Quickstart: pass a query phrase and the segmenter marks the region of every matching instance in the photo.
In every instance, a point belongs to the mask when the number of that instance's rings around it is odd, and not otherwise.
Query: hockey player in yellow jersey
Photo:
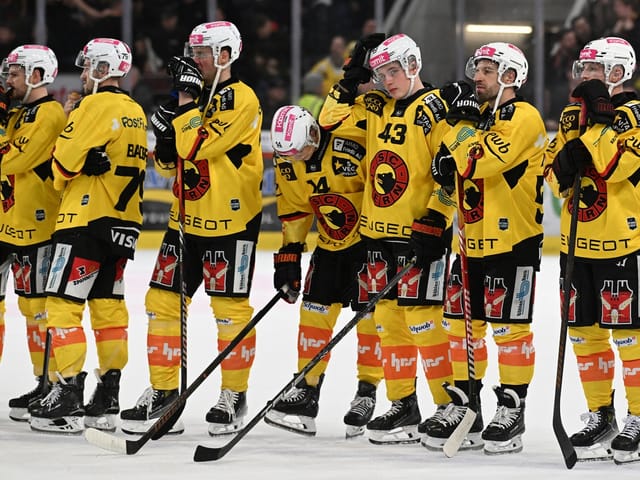
[[[419,354],[434,402],[438,406],[435,417],[439,416],[450,399],[441,384],[451,380],[448,339],[441,322],[445,280],[450,244],[454,204],[432,179],[429,167],[431,158],[437,153],[441,140],[450,127],[445,121],[446,107],[437,90],[422,83],[419,74],[422,66],[420,49],[408,35],[398,34],[382,41],[374,36],[363,37],[355,47],[342,79],[328,96],[320,116],[321,126],[340,124],[361,126],[367,152],[364,164],[365,182],[360,232],[367,242],[367,280],[369,294],[375,294],[397,272],[415,256],[416,262],[391,293],[376,305],[374,317],[381,343],[384,374],[388,399],[392,402],[389,411],[367,423],[371,443],[419,443],[418,427],[422,419],[416,394],[416,376]],[[356,97],[357,85],[369,81],[372,70],[374,81],[383,88]],[[431,416],[420,428],[434,420]]]
[[[635,93],[624,90],[623,83],[631,78],[636,65],[636,53],[627,41],[617,37],[595,39],[583,47],[573,69],[575,78],[582,80],[571,95],[581,102],[568,105],[561,114],[559,132],[548,148],[546,178],[555,194],[565,199],[561,213],[560,282],[562,286],[567,268],[568,237],[571,214],[578,207],[574,265],[570,288],[568,331],[576,358],[581,381],[589,412],[581,417],[587,425],[570,437],[580,460],[613,460],[617,463],[640,461],[640,372],[640,322],[637,299],[639,271],[640,237],[638,226],[640,191],[638,184],[638,136],[640,132],[640,101]],[[622,365],[622,375],[628,408],[624,428],[619,432],[614,403],[613,386],[616,360],[611,343],[612,338]],[[579,172],[581,176],[579,205],[575,206],[571,200],[575,175]],[[581,103],[586,106],[586,119],[581,119]]]
[[[276,112],[271,127],[271,137],[275,155],[276,195],[278,215],[282,223],[283,245],[274,257],[274,287],[280,290],[285,284],[292,293],[288,301],[293,304],[301,288],[301,257],[312,221],[317,218],[318,244],[313,253],[305,280],[298,333],[298,370],[302,369],[330,340],[338,317],[343,307],[350,306],[357,312],[367,302],[366,277],[366,250],[358,232],[359,217],[364,187],[364,174],[361,167],[366,152],[360,140],[362,133],[359,128],[346,126],[332,131],[321,130],[310,112],[299,106],[283,106]],[[347,439],[362,434],[375,409],[377,385],[383,377],[380,344],[372,317],[368,315],[357,323],[358,353],[357,360],[358,388],[349,410],[344,417]],[[315,418],[318,414],[320,390],[329,359],[328,355],[309,371],[305,379],[265,416],[267,423],[307,435],[316,435]]]
[[[477,417],[460,449],[484,448],[486,454],[518,452],[523,449],[521,436],[525,429],[524,416],[527,392],[534,373],[535,352],[531,328],[536,274],[539,270],[543,231],[543,158],[547,140],[546,130],[539,112],[519,95],[519,89],[527,79],[528,63],[520,49],[510,43],[494,42],[481,46],[468,61],[465,74],[475,83],[473,88],[465,82],[445,85],[441,90],[449,105],[447,120],[452,126],[432,164],[433,177],[448,191],[461,186],[463,191],[458,193],[458,214],[463,218],[467,270],[462,272],[460,257],[454,261],[447,286],[445,313],[451,348],[454,384],[446,387],[454,403],[439,422],[427,429],[423,444],[430,449],[440,450],[471,406],[477,407]],[[497,348],[499,385],[492,387],[498,399],[495,416],[484,429],[479,395],[488,362],[485,338],[489,325]],[[469,378],[461,275],[468,275],[472,345],[475,359],[475,378]]]
[[[169,67],[177,100],[165,105],[152,116],[151,121],[156,136],[155,165],[168,176],[176,175],[176,157],[184,158],[185,238],[184,266],[185,296],[188,302],[203,281],[218,328],[218,349],[223,350],[250,321],[253,311],[249,301],[262,208],[261,189],[263,163],[260,139],[262,112],[258,99],[252,89],[232,74],[231,65],[239,57],[242,44],[240,34],[233,23],[221,21],[197,25],[190,34],[187,56],[170,59]],[[133,408],[122,412],[123,431],[143,432],[166,410],[178,393],[180,362],[180,285],[177,266],[180,249],[178,230],[179,202],[177,197],[172,207],[168,229],[164,236],[145,301],[148,318],[148,357],[151,385]],[[222,385],[219,400],[206,415],[210,435],[231,434],[239,428],[247,410],[246,393],[255,351],[255,331],[251,331],[221,364]],[[180,421],[172,427],[174,433],[184,428]],[[174,192],[178,192],[179,185],[174,182]],[[166,355],[167,349],[178,354]]]
[[[14,289],[18,297],[18,306],[26,321],[26,337],[34,374],[38,380],[38,386],[30,392],[9,400],[9,417],[20,422],[28,420],[28,404],[40,397],[47,375],[43,370],[46,321],[44,288],[51,254],[51,238],[54,229],[61,195],[54,189],[51,174],[51,155],[56,141],[67,120],[61,106],[48,91],[48,86],[56,79],[58,64],[56,56],[50,48],[40,45],[22,45],[12,50],[2,63],[2,74],[12,98],[18,101],[18,105],[10,110],[6,119],[6,126],[0,136],[0,170],[2,174],[2,195],[3,213],[0,219],[0,243],[5,261],[8,252],[13,260]]]
[[[115,429],[115,416],[119,411],[119,383],[121,372],[128,360],[128,313],[124,298],[124,272],[127,261],[133,258],[142,220],[141,206],[147,153],[146,118],[142,109],[119,85],[119,80],[130,70],[132,59],[129,47],[119,39],[97,38],[88,42],[77,56],[76,65],[82,69],[81,78],[85,95],[69,116],[66,125],[56,141],[52,164],[54,187],[63,193],[53,238],[52,254],[46,287],[47,326],[52,333],[52,350],[55,357],[57,381],[47,396],[31,410],[31,429],[65,433],[80,433],[85,425],[111,431]],[[87,347],[82,322],[84,303],[88,303],[91,325],[94,333],[99,367],[95,372],[98,380],[95,392],[87,404],[83,405],[83,393],[86,374],[83,370]]]

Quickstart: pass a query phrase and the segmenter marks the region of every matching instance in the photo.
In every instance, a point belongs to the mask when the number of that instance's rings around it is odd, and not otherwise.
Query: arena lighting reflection
[[[465,31],[468,33],[486,33],[517,34],[523,34],[527,35],[532,33],[532,27],[528,25],[502,25],[480,24],[469,24],[465,26]]]

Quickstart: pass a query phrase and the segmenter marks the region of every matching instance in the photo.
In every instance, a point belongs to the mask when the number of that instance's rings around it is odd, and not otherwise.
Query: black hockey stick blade
[[[85,432],[85,437],[89,443],[116,453],[131,455],[137,453],[149,440],[153,439],[169,424],[173,425],[181,414],[188,398],[209,376],[215,369],[257,324],[285,294],[283,290],[279,290],[276,294],[252,319],[216,357],[202,372],[176,399],[149,429],[139,438],[135,440],[130,440],[116,436],[110,433],[92,428],[88,428]]]
[[[373,297],[369,301],[364,308],[360,311],[327,343],[323,349],[316,354],[285,387],[280,390],[243,428],[237,432],[229,442],[219,447],[209,447],[202,445],[198,445],[194,453],[194,462],[202,462],[218,460],[224,456],[267,415],[276,403],[283,399],[287,393],[301,382],[305,375],[327,355],[337,343],[341,341],[365,315],[372,311],[377,303],[396,285],[415,263],[415,258],[392,277],[384,287]]]
[[[560,416],[558,409],[557,413],[554,409],[553,420],[553,430],[560,448],[567,469],[572,469],[575,465],[577,461],[577,454],[564,428]]]

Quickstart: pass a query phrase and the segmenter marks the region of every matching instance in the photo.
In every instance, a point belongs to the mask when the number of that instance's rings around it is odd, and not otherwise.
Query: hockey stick
[[[396,285],[415,263],[415,259],[413,259],[393,276],[385,286],[373,297],[369,301],[325,346],[322,350],[317,353],[295,376],[292,380],[285,385],[252,419],[226,444],[220,447],[207,447],[199,444],[194,453],[194,461],[199,462],[218,460],[224,456],[246,435],[257,425],[276,404],[284,398],[286,394],[303,380],[306,374],[320,362],[349,332],[364,316],[373,310],[376,304]]]
[[[92,428],[86,429],[85,436],[88,442],[104,449],[119,453],[130,455],[137,453],[143,446],[159,432],[166,428],[169,423],[173,424],[183,411],[187,399],[209,376],[213,371],[231,352],[285,294],[285,290],[279,290],[276,294],[253,318],[199,375],[176,399],[167,410],[138,440],[128,440],[103,431]]]
[[[464,179],[457,174],[458,207],[457,220],[459,243],[459,251],[463,297],[463,313],[465,325],[465,335],[467,358],[468,384],[469,403],[464,416],[460,423],[448,438],[443,446],[443,453],[449,458],[453,457],[458,451],[473,425],[477,416],[479,408],[477,401],[475,365],[475,354],[473,341],[472,318],[466,249],[466,241],[464,229],[465,224],[463,216],[464,188]]]
[[[40,394],[43,399],[48,393],[50,388],[49,376],[48,371],[49,367],[52,341],[52,335],[50,329],[46,328],[45,342],[44,351],[43,366],[43,370],[41,384],[39,385],[40,389]]]
[[[575,258],[576,239],[581,185],[581,173],[579,170],[574,178],[572,197],[573,210],[571,214],[569,234],[567,239],[568,247],[563,284],[563,293],[561,315],[561,326],[559,336],[556,377],[552,423],[555,436],[560,447],[566,467],[571,470],[577,462],[577,454],[563,425],[561,415],[561,398],[569,315],[571,295],[571,287]],[[581,108],[579,131],[581,136],[585,131],[587,118],[586,105],[583,100]]]

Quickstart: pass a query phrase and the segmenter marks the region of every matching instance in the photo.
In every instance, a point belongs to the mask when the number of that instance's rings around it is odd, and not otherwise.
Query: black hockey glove
[[[7,120],[10,103],[10,96],[11,88],[6,90],[0,85],[0,124],[5,125]]]
[[[350,56],[343,65],[344,75],[338,84],[339,96],[337,99],[339,103],[353,103],[357,94],[358,86],[363,83],[367,83],[371,78],[371,71],[366,63],[368,54],[370,50],[378,46],[385,38],[385,33],[373,33],[358,40],[354,46]]]
[[[591,79],[580,84],[572,91],[572,96],[579,99],[585,103],[589,120],[593,123],[599,123],[607,125],[612,125],[616,114],[609,93],[607,86],[601,80]]]
[[[154,151],[154,157],[157,167],[164,170],[171,170],[176,168],[177,150],[174,141],[157,140]]]
[[[109,156],[107,155],[105,146],[91,148],[86,157],[84,165],[81,172],[88,176],[98,176],[103,174],[110,170],[111,164]]]
[[[176,102],[170,102],[161,106],[151,115],[150,122],[156,139],[167,141],[175,141],[175,131],[172,122],[175,116]]]
[[[179,92],[184,92],[194,99],[198,98],[202,92],[203,84],[203,77],[197,65],[193,59],[189,57],[183,57],[173,56],[167,65],[167,71],[172,76],[174,89]]]
[[[446,101],[449,106],[446,117],[446,121],[451,125],[455,125],[461,120],[469,120],[477,124],[480,120],[480,113],[479,104],[475,96],[473,87],[464,80],[444,85],[440,90],[441,97]]]
[[[432,161],[431,170],[434,181],[441,185],[444,191],[449,195],[451,195],[455,189],[455,176],[456,166],[455,161],[447,148],[444,144],[441,144],[440,149]]]
[[[579,139],[573,139],[565,144],[563,148],[558,153],[554,159],[552,164],[552,168],[559,184],[559,189],[561,192],[571,187],[578,171],[582,171],[585,166],[590,164],[592,160],[590,153]]]
[[[445,240],[443,238],[446,227],[446,219],[443,214],[434,210],[428,209],[427,214],[419,219],[414,220],[412,226],[412,231],[409,244],[412,253],[416,258],[416,267],[427,270],[432,262],[442,257],[446,250]]]
[[[300,292],[301,286],[301,259],[303,248],[303,243],[291,243],[280,248],[278,252],[274,254],[274,287],[278,290],[282,289],[286,295],[284,298],[287,303],[295,303]]]

